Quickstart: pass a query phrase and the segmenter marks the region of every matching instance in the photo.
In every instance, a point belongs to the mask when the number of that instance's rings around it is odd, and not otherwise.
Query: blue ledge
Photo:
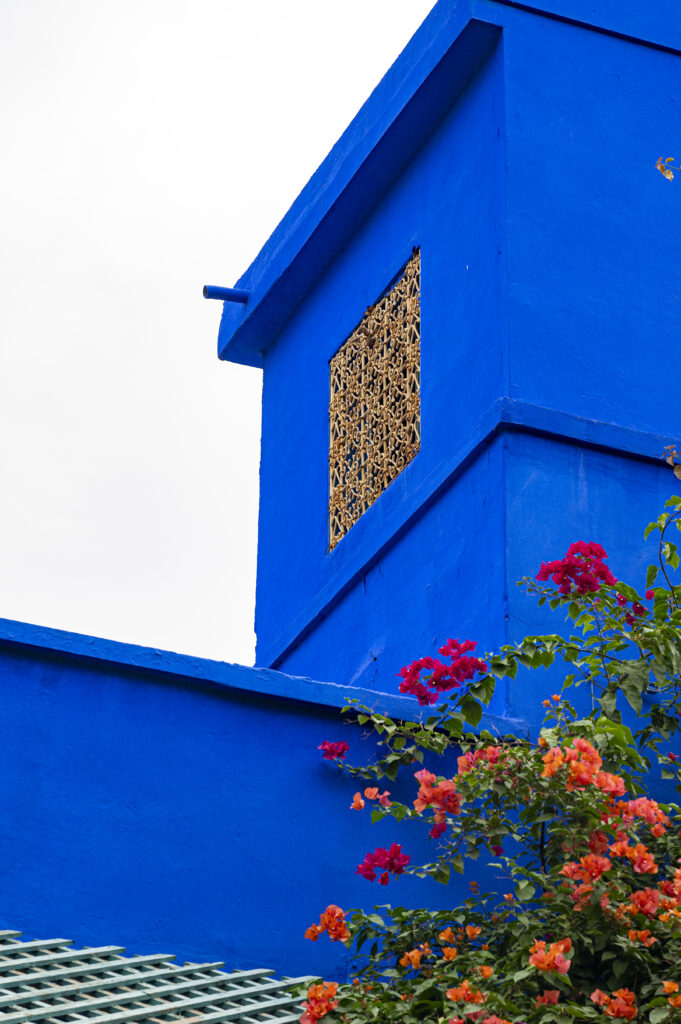
[[[138,670],[143,674],[153,673],[155,682],[161,681],[170,685],[192,683],[216,686],[228,693],[263,696],[330,708],[341,708],[352,700],[402,721],[419,721],[422,715],[432,713],[430,709],[421,709],[413,698],[387,694],[363,688],[291,676],[272,669],[248,667],[146,647],[0,618],[0,664],[3,648],[19,648],[32,653],[35,660],[46,655],[55,655],[77,660],[95,661],[115,669]],[[480,727],[507,733],[522,734],[527,731],[526,722],[485,714]]]
[[[675,53],[681,53],[681,20],[678,14],[678,0],[655,0],[654,4],[633,0],[547,0],[522,3],[511,0],[440,0],[332,149],[236,285],[250,294],[247,307],[224,303],[218,341],[219,358],[254,366],[263,366],[263,355],[297,306],[442,119],[498,41],[502,26],[529,14],[551,18]]]

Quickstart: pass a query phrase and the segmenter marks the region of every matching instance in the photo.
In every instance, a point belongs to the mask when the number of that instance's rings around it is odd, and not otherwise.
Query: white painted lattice
[[[275,980],[271,970],[257,969],[225,973],[220,963],[174,965],[174,956],[167,954],[125,957],[123,948],[110,946],[72,950],[70,941],[62,939],[20,942],[20,932],[0,931],[0,1023],[5,1024],[38,1021],[48,1024],[123,1024],[134,1021],[155,1024],[172,1021],[187,1024],[210,1024],[229,1021],[233,1024],[292,1024],[301,1018],[300,997],[291,996],[291,987],[314,980],[309,978]]]
[[[366,510],[415,456],[420,446],[420,252],[416,251],[393,286],[366,313],[359,324],[330,361],[329,544],[331,550]]]

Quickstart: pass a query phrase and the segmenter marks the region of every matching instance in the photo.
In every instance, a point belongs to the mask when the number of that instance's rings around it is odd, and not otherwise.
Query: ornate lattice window
[[[417,249],[392,286],[366,313],[359,324],[330,361],[329,548],[333,548],[368,508],[416,455],[420,446],[420,255]]]

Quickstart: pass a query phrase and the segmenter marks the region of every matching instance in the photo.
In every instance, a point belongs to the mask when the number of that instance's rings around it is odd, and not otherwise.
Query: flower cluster
[[[604,564],[607,554],[599,543],[579,541],[570,545],[563,559],[543,563],[535,578],[540,581],[551,580],[558,585],[559,593],[567,595],[573,591],[579,595],[598,592],[603,584],[613,586],[617,581],[608,566]]]
[[[411,860],[410,856],[402,853],[400,844],[393,843],[389,849],[379,847],[372,853],[367,853],[364,860],[357,868],[356,873],[370,881],[376,881],[376,868],[380,869],[382,873],[379,879],[379,884],[387,885],[390,872],[396,876],[403,873],[404,868]]]
[[[480,761],[492,766],[496,765],[502,757],[504,752],[502,747],[490,745],[473,751],[469,751],[458,757],[457,761],[458,767],[458,774],[463,775],[474,768]]]
[[[477,645],[475,641],[467,640],[461,642],[455,639],[448,639],[445,645],[439,648],[439,653],[451,660],[448,665],[436,658],[428,657],[421,658],[402,668],[399,674],[402,678],[399,688],[400,692],[416,696],[420,705],[427,706],[437,702],[439,694],[451,689],[460,687],[462,682],[473,679],[476,674],[487,672],[487,663],[467,653],[474,651]],[[422,679],[421,673],[428,673]]]
[[[635,1003],[635,994],[626,988],[616,990],[611,997],[603,992],[597,989],[592,993],[590,997],[593,1002],[602,1007],[607,1016],[628,1020],[632,1020],[637,1014],[637,1009]]]
[[[421,814],[425,809],[431,806],[435,808],[434,819],[434,825],[430,833],[432,838],[436,838],[443,834],[446,828],[446,814],[459,815],[461,811],[461,797],[456,790],[456,784],[454,780],[447,779],[437,782],[437,777],[425,768],[415,773],[415,777],[420,785],[417,797],[414,801],[414,807],[417,813]]]
[[[325,741],[317,748],[323,751],[323,758],[328,760],[341,759],[345,759],[345,754],[349,748],[349,745],[343,741],[335,742]]]
[[[560,974],[567,974],[572,962],[566,958],[564,954],[572,949],[571,939],[567,937],[551,944],[547,947],[546,941],[542,940],[535,941],[530,951],[529,963],[537,969],[543,971],[551,971]]]
[[[332,983],[322,983],[312,986],[308,989],[307,1002],[303,1004],[305,1011],[300,1020],[300,1024],[314,1024],[337,1006],[339,1001],[335,998],[339,983]]]
[[[305,932],[305,938],[315,942],[320,935],[326,931],[331,941],[346,941],[350,936],[348,928],[345,922],[345,915],[342,909],[336,905],[330,904],[320,916],[320,920],[319,925],[312,924]]]

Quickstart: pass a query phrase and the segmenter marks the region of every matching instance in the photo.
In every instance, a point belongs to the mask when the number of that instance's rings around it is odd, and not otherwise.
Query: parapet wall
[[[121,644],[0,619],[0,671],[3,766],[0,776],[0,927],[21,929],[27,939],[52,934],[72,937],[78,945],[122,944],[132,954],[164,951],[177,953],[179,961],[225,960],[228,969],[267,965],[286,975],[316,974],[343,979],[347,971],[347,952],[341,944],[305,941],[303,931],[331,901],[347,907],[383,902],[423,903],[423,883],[401,877],[393,892],[370,884],[353,873],[366,851],[393,841],[408,841],[415,857],[424,852],[422,837],[388,821],[371,829],[368,815],[349,811],[352,787],[316,749],[324,739],[346,739],[357,762],[372,752],[357,726],[341,724],[338,708],[351,696],[403,718],[413,715],[415,704],[409,699]],[[454,891],[432,886],[430,898],[455,900]]]

